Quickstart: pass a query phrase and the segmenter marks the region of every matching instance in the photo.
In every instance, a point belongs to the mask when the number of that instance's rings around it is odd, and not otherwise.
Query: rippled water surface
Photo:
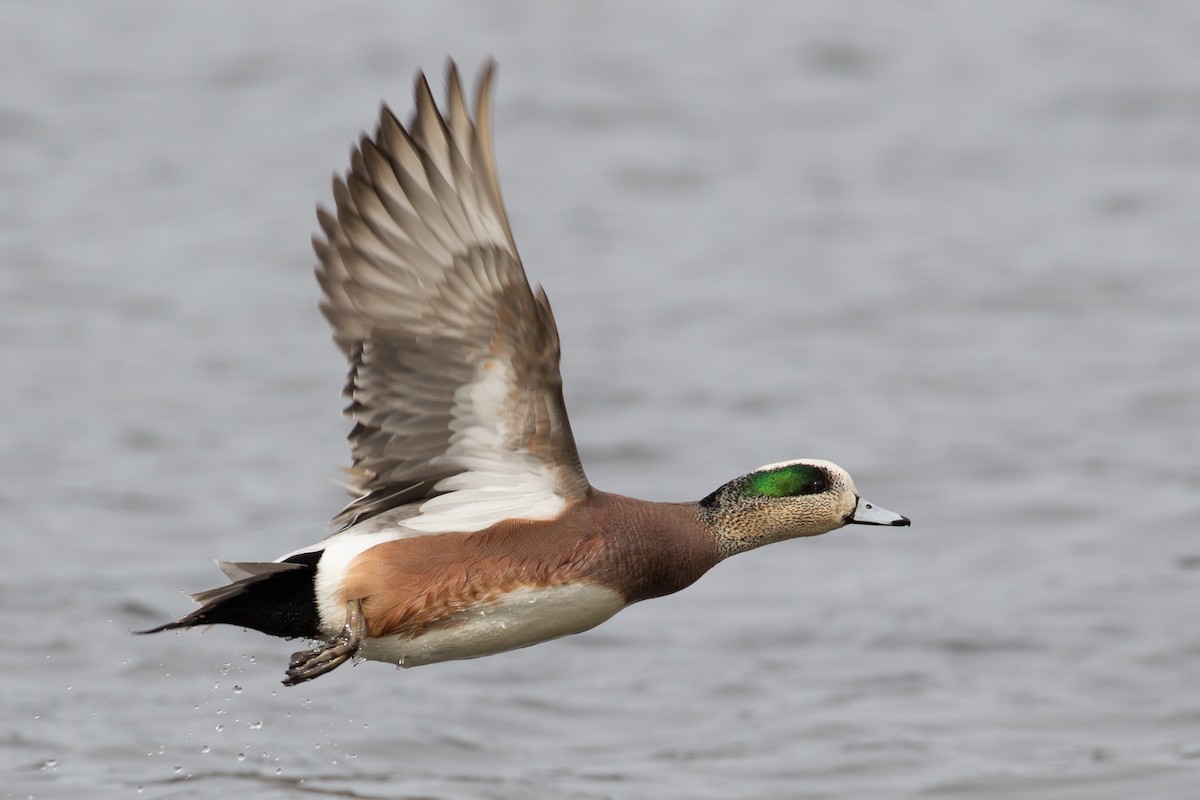
[[[1189,798],[1200,796],[1200,110],[1200,30],[1189,2],[480,4],[15,2],[0,8],[0,432],[0,622],[0,796],[17,798],[400,797],[413,798]],[[277,684],[294,644],[228,628],[136,640],[127,633],[189,610],[183,594],[221,582],[210,558],[266,559],[317,539],[344,498],[328,479],[346,458],[338,393],[344,368],[315,309],[311,211],[382,99],[407,112],[412,71],[455,55],[471,73],[489,52],[499,59],[497,148],[510,214],[530,277],[548,287],[561,327],[568,401],[584,462],[596,486],[653,499],[691,499],[760,464],[802,455],[832,458],[852,470],[865,496],[914,518],[912,529],[855,529],[738,556],[681,594],[631,608],[594,632],[515,653],[400,672],[368,662],[291,690]]]

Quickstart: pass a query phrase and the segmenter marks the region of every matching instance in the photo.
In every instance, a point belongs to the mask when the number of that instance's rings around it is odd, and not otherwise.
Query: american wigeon
[[[491,143],[493,64],[481,76],[473,122],[456,69],[449,64],[447,110],[439,112],[423,74],[415,83],[416,114],[407,128],[385,107],[374,136],[364,136],[352,153],[350,173],[332,184],[337,214],[317,210],[323,235],[314,239],[324,312],[350,365],[347,414],[353,421],[347,487],[354,499],[333,520],[341,528],[323,541],[267,563],[219,563],[232,583],[193,596],[202,608],[148,632],[218,623],[248,627],[276,636],[326,640],[293,656],[284,683],[291,685],[320,676],[355,656],[408,667],[496,653],[591,629],[631,603],[679,591],[726,557],[767,543],[824,533],[850,523],[903,526],[909,519],[863,501],[846,471],[825,460],[796,460],[764,466],[729,482],[696,503],[650,502],[602,492],[591,487],[580,464],[561,393],[559,337],[546,294],[530,290],[504,210]]]

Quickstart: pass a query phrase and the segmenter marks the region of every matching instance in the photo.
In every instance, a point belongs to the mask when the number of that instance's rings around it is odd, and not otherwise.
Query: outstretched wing
[[[333,519],[343,528],[403,504],[424,501],[418,514],[403,523],[416,531],[479,530],[505,518],[552,518],[568,503],[586,497],[590,489],[580,464],[562,397],[557,329],[544,291],[534,295],[524,274],[502,202],[491,142],[491,88],[495,63],[488,63],[479,85],[475,121],[471,120],[456,67],[449,63],[447,110],[439,112],[423,74],[415,82],[416,114],[406,129],[385,106],[374,136],[364,136],[352,152],[350,173],[333,181],[336,215],[317,209],[323,237],[314,237],[318,280],[326,295],[321,308],[351,366],[345,393],[350,400],[352,461],[346,486],[355,499]]]

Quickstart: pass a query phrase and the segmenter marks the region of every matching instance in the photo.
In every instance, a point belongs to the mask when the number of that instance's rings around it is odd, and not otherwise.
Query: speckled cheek
[[[858,499],[856,494],[852,491],[847,490],[841,493],[839,497],[837,516],[839,527],[845,524],[854,512],[857,506]]]

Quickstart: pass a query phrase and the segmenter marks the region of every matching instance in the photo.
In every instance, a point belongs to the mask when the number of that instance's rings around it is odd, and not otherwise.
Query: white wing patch
[[[449,449],[434,462],[464,468],[464,471],[439,481],[434,488],[445,493],[423,503],[418,515],[404,521],[405,526],[421,532],[478,531],[509,518],[554,519],[562,512],[566,501],[558,494],[554,476],[541,459],[525,450],[511,448],[510,442],[522,440],[512,426],[521,422],[513,418],[512,399],[512,377],[508,366],[501,359],[493,358],[482,363],[475,380],[457,389],[453,410]]]

